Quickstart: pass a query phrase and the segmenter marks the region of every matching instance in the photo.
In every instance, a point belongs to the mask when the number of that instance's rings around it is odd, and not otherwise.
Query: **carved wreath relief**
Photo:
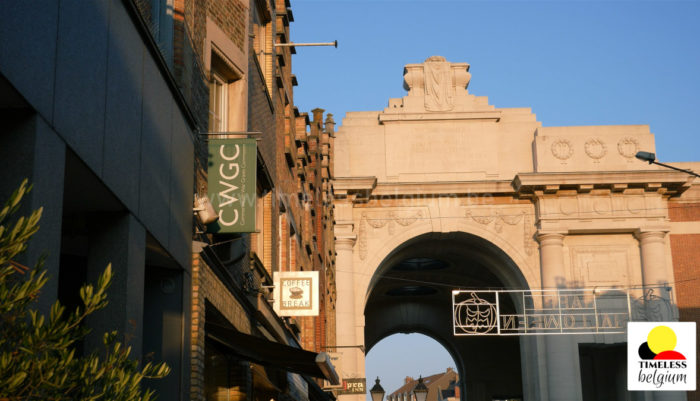
[[[596,161],[602,158],[606,155],[607,151],[606,145],[603,141],[598,138],[592,138],[587,140],[585,144],[585,151],[588,156]]]
[[[551,146],[551,151],[554,156],[558,159],[562,160],[566,160],[570,158],[573,154],[574,150],[572,145],[570,141],[566,139],[557,139]]]
[[[618,142],[617,147],[619,154],[626,158],[630,159],[634,158],[639,149],[639,143],[637,139],[632,137],[625,137]]]

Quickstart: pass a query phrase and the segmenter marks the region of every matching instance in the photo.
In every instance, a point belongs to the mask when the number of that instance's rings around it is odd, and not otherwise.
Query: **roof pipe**
[[[275,43],[274,46],[277,47],[287,47],[308,46],[333,46],[337,49],[338,43],[337,39],[333,42],[329,42],[311,43]]]

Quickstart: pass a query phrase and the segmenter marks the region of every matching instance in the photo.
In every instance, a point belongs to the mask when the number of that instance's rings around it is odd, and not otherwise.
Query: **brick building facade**
[[[331,197],[330,176],[327,159],[323,168],[320,164],[322,135],[328,152],[333,126],[331,117],[327,128],[322,121],[322,113],[315,113],[313,125],[306,113],[299,113],[293,102],[293,88],[297,82],[291,70],[293,47],[274,47],[274,43],[288,43],[293,16],[288,1],[259,1],[242,2],[233,0],[217,2],[184,2],[184,10],[195,9],[185,15],[199,16],[198,8],[207,6],[206,31],[203,35],[198,29],[203,24],[184,22],[194,32],[182,36],[186,39],[204,38],[205,43],[184,44],[183,49],[203,49],[202,62],[210,89],[208,132],[225,132],[223,136],[238,137],[252,133],[258,140],[256,233],[231,235],[202,233],[196,240],[211,244],[209,248],[194,258],[193,272],[192,371],[192,399],[215,399],[226,396],[236,399],[271,398],[303,392],[321,394],[316,383],[306,378],[307,384],[299,386],[298,381],[284,375],[285,366],[275,366],[262,358],[254,363],[221,344],[214,344],[207,335],[209,327],[221,327],[319,353],[327,343],[325,309],[318,317],[282,318],[275,315],[272,306],[272,276],[279,271],[320,271],[322,277],[332,277],[334,266],[332,242],[332,210],[329,203],[314,202],[314,198]],[[216,121],[210,116],[219,113],[213,103],[213,84],[219,78],[227,91],[222,121]],[[325,279],[321,284],[325,293],[320,302],[333,309],[333,282]],[[317,235],[311,221],[317,217],[326,219],[326,228]],[[206,168],[198,170],[197,185],[200,191],[206,187]],[[174,69],[187,71],[189,58],[182,58],[185,65]]]
[[[147,383],[167,400],[324,400],[329,397],[320,386],[328,375],[313,361],[317,353],[334,344],[335,261],[329,159],[332,155],[333,117],[316,108],[311,119],[294,106],[293,98],[292,47],[275,47],[275,43],[289,43],[292,14],[288,0],[103,0],[84,4],[48,1],[45,7],[19,3],[0,10],[0,96],[9,131],[0,134],[0,154],[15,167],[0,172],[2,194],[9,194],[25,176],[35,183],[30,208],[45,207],[41,233],[26,255],[30,261],[45,251],[49,253],[46,266],[51,276],[38,307],[46,309],[56,298],[71,307],[78,302],[71,295],[83,281],[92,280],[110,260],[115,270],[115,282],[111,287],[109,312],[97,320],[97,327],[111,327],[127,335],[134,355],[167,361],[173,371],[166,379]],[[193,214],[194,198],[207,194],[208,140],[212,138],[257,138],[256,232],[233,234],[212,234]],[[271,285],[276,271],[320,271],[320,317],[282,318],[274,312]],[[27,39],[36,44],[32,52],[25,47]],[[39,23],[47,30],[31,29]]]
[[[459,384],[458,386],[459,377],[453,368],[447,368],[445,372],[435,374],[420,378],[427,389],[426,401],[452,401],[460,399],[459,392]],[[387,401],[415,401],[416,398],[413,392],[420,380],[412,377],[406,377],[402,386],[394,391],[387,395]]]

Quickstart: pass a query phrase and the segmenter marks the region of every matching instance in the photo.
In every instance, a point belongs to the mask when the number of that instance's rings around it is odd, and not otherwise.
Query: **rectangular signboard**
[[[275,272],[273,277],[274,285],[274,309],[279,316],[318,316],[319,312],[319,272],[315,271],[307,271],[303,272]]]
[[[255,139],[209,139],[208,194],[213,207],[218,216],[218,220],[208,225],[208,231],[215,233],[233,233],[254,232],[256,228],[255,221],[257,150]]]
[[[517,335],[594,334],[599,333],[616,334],[625,333],[627,322],[633,320],[633,316],[644,314],[649,305],[654,304],[654,309],[670,309],[670,302],[665,298],[652,295],[654,289],[648,289],[642,298],[635,297],[625,290],[614,288],[608,289],[598,288],[594,289],[531,290],[466,291],[460,290],[453,291],[453,327],[455,336],[474,335]]]
[[[366,394],[366,378],[347,378],[342,380],[342,388],[338,389],[337,392],[338,395],[353,394]]]

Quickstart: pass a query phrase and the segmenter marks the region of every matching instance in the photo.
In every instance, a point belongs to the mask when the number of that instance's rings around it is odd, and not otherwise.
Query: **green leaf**
[[[27,376],[27,372],[18,372],[12,376],[8,381],[6,385],[8,390],[12,390],[19,386],[25,380]]]

